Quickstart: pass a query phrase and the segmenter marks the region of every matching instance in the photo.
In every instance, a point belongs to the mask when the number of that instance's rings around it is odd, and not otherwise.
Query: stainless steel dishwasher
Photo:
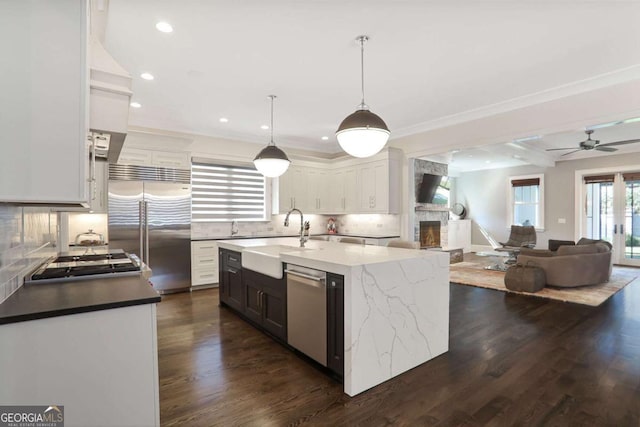
[[[287,332],[289,345],[295,348],[324,366],[327,366],[327,306],[326,275],[324,271],[316,270],[291,264],[287,264],[285,271],[287,275]]]

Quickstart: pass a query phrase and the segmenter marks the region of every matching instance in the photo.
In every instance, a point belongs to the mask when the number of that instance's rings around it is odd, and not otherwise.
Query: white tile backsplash
[[[56,253],[55,244],[55,239],[57,224],[56,215],[49,213],[48,208],[34,207],[18,207],[4,204],[0,204],[0,304],[5,300],[22,285],[24,276],[39,264]]]
[[[374,214],[360,215],[352,214],[335,216],[338,232],[348,234],[358,234],[374,236],[385,235],[400,235],[400,215],[390,215]],[[291,216],[289,228],[284,226],[285,215],[272,215],[271,221],[259,222],[238,222],[238,236],[264,236],[295,235],[299,233],[300,227],[300,215],[294,212]],[[231,237],[231,222],[197,222],[192,224],[191,232],[192,239],[201,239]],[[304,220],[310,222],[310,234],[325,234],[327,230],[327,223],[330,216],[326,215],[309,214],[304,216]]]
[[[384,214],[349,214],[336,217],[338,233],[346,234],[369,235],[373,236],[382,235],[400,235],[400,215]]]

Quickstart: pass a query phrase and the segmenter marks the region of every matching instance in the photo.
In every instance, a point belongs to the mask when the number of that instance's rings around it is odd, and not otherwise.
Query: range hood
[[[98,143],[103,147],[98,151],[100,157],[105,157],[111,163],[116,163],[122,149],[127,132],[130,103],[132,79],[130,74],[116,62],[95,37],[91,36],[89,41],[91,58],[90,65],[90,96],[89,105],[90,113],[89,126],[91,131],[99,135]]]

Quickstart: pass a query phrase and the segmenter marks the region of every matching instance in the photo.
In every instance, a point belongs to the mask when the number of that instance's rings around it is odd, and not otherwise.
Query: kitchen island
[[[255,239],[222,241],[218,242],[219,248],[244,254],[262,246],[280,245],[279,259],[284,264],[291,264],[323,271],[344,277],[344,316],[343,320],[344,344],[344,393],[353,396],[434,358],[448,350],[449,328],[449,258],[447,253],[319,241],[308,241],[305,248],[298,248],[298,238],[277,239]]]

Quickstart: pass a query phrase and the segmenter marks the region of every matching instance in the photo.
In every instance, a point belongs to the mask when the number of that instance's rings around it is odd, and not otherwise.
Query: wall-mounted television
[[[426,203],[444,205],[449,205],[449,194],[450,190],[449,177],[424,173],[423,177],[417,196],[417,203]]]

